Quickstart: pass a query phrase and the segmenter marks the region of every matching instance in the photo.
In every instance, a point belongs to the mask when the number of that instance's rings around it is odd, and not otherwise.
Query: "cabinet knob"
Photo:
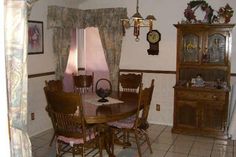
[[[218,98],[216,97],[218,96],[214,95],[211,97],[216,100]]]

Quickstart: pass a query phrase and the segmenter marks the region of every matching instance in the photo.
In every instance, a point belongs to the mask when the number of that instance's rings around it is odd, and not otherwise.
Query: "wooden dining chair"
[[[119,72],[118,83],[118,91],[127,92],[133,92],[137,93],[141,83],[142,83],[142,81],[143,73],[123,73]]]
[[[147,144],[149,148],[151,153],[152,153],[152,150],[151,145],[147,131],[147,130],[149,126],[147,120],[149,112],[151,102],[154,86],[154,80],[151,81],[151,86],[147,88],[142,88],[143,85],[142,84],[139,91],[138,106],[136,115],[129,117],[126,119],[121,120],[109,123],[109,125],[113,127],[115,131],[126,133],[123,136],[123,144],[129,142],[126,135],[129,133],[133,133],[134,135],[136,144],[138,149],[138,153],[140,157],[142,156],[142,154],[140,146],[140,139],[144,138],[144,141],[148,143]]]
[[[46,98],[46,99],[48,103],[48,99],[46,94],[45,89],[52,91],[56,91],[61,92],[63,91],[63,81],[61,80],[45,80],[45,88],[44,90]],[[54,133],[52,138],[49,144],[49,146],[51,146],[55,138],[55,133]],[[48,106],[49,107],[47,102],[46,110],[47,110]]]
[[[62,157],[66,153],[72,153],[73,157],[78,154],[80,154],[83,156],[87,155],[92,152],[96,149],[98,149],[99,156],[102,156],[102,150],[100,136],[95,125],[87,125],[85,119],[83,109],[82,100],[81,96],[77,93],[70,93],[50,91],[46,90],[48,101],[50,105],[47,111],[49,114],[53,124],[56,136],[56,153],[57,157]]]
[[[119,71],[118,84],[118,92],[121,93],[121,98],[126,97],[127,97],[128,93],[132,94],[133,93],[138,93],[142,82],[143,73],[123,73],[123,71]],[[126,139],[129,139],[129,134],[128,132],[125,136],[124,132],[121,136],[120,134],[119,136],[125,137],[126,135]],[[120,133],[117,133],[115,136],[117,137]]]
[[[89,90],[93,92],[94,82],[94,73],[93,71],[91,75],[77,75],[74,73],[72,73],[73,80],[74,86],[74,92],[84,93],[89,91]]]

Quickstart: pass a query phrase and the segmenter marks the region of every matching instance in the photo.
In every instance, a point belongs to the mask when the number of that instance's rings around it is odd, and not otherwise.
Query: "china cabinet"
[[[230,62],[229,58],[231,53],[232,35],[233,24],[177,24],[173,26],[177,27],[177,41],[176,84],[174,87],[174,123],[172,131],[176,133],[184,133],[188,134],[210,136],[222,138],[226,138],[226,126],[227,120],[230,78]]]

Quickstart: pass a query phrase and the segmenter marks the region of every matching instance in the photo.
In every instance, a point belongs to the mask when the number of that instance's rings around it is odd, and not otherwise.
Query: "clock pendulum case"
[[[149,55],[158,55],[159,53],[159,42],[161,39],[161,35],[159,31],[155,30],[150,30],[147,34],[147,41],[149,42],[150,48],[147,50]]]

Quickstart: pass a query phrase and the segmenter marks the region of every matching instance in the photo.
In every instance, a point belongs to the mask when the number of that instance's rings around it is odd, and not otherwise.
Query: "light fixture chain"
[[[139,0],[137,0],[136,12],[140,11],[139,10]]]

